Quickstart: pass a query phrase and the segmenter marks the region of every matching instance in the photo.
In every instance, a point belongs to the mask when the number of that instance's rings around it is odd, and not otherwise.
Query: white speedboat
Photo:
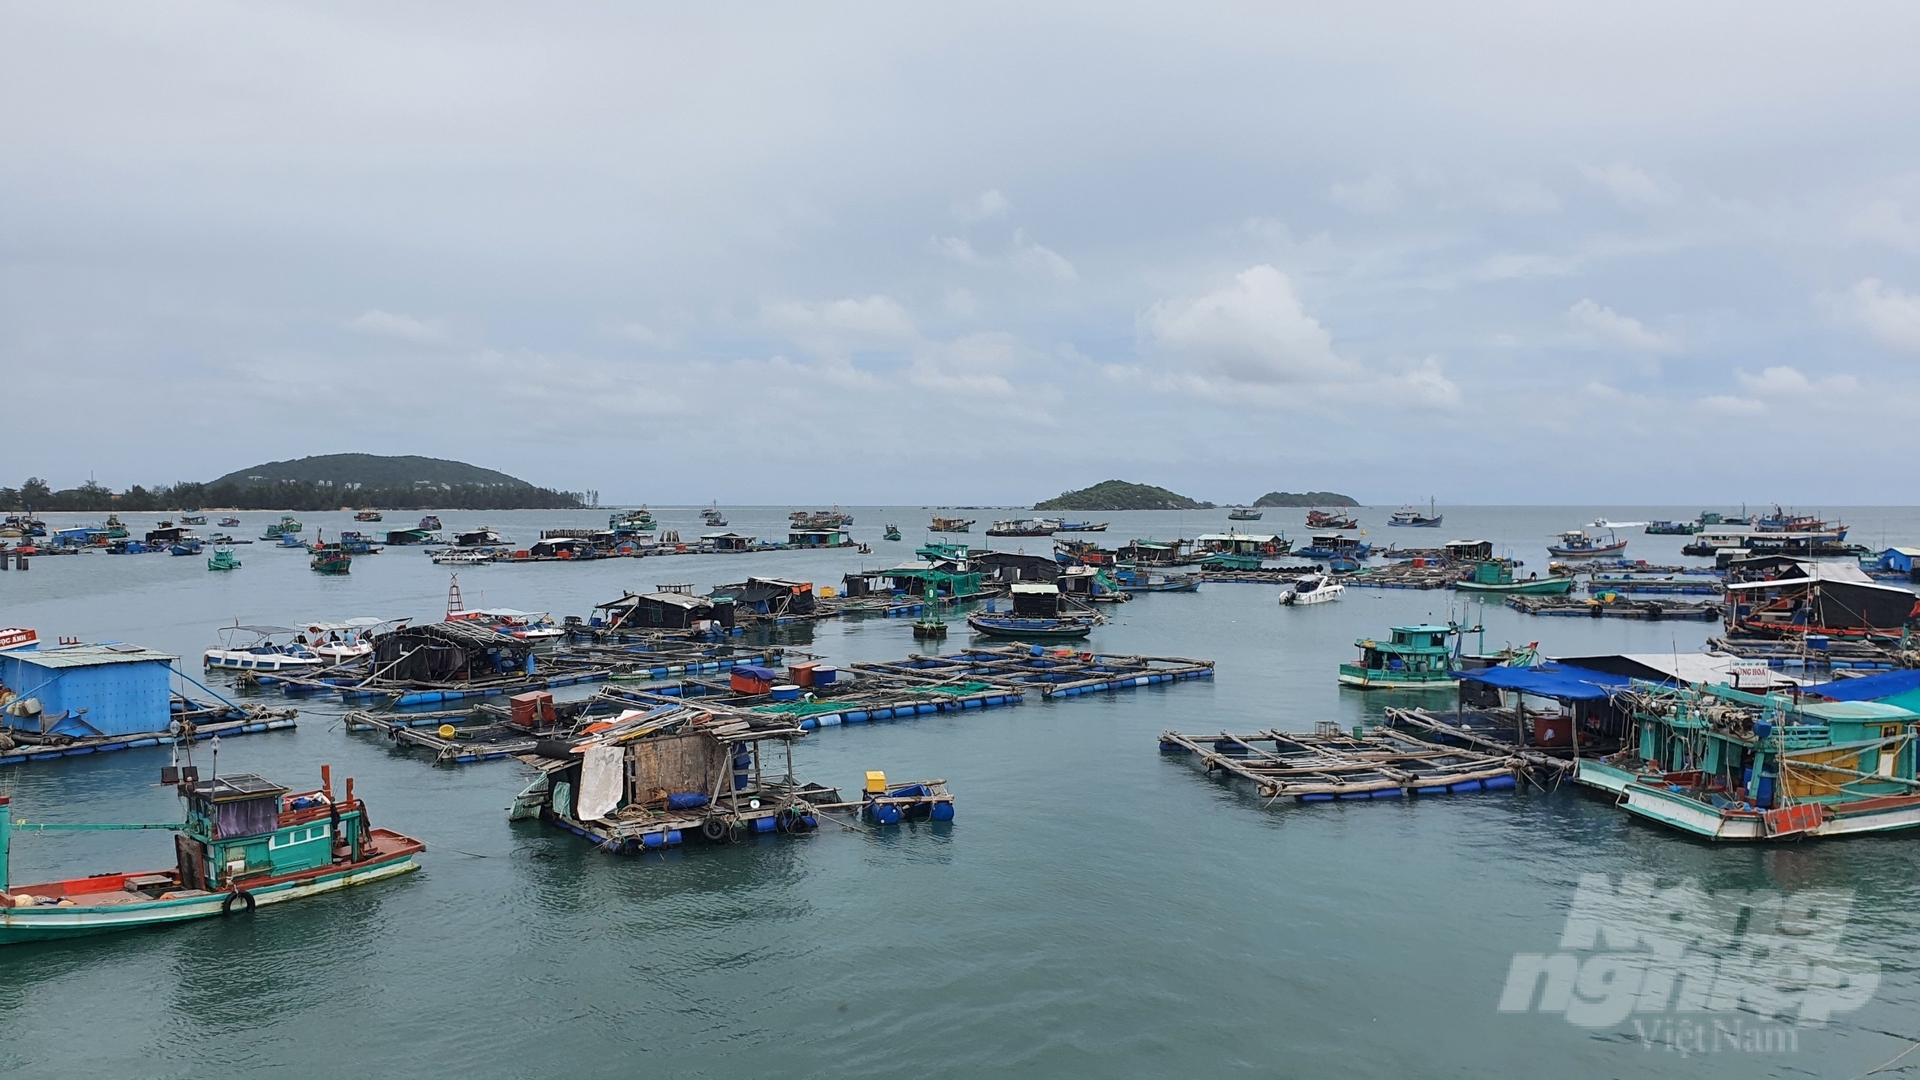
[[[382,619],[371,617],[357,617],[335,622],[310,622],[302,625],[301,632],[307,639],[309,649],[331,665],[354,661],[373,655],[373,639],[378,633],[405,625],[409,619]]]
[[[492,550],[475,550],[449,549],[434,553],[431,557],[434,564],[473,565],[488,563],[494,559]]]
[[[266,671],[280,671],[316,668],[332,664],[300,640],[280,641],[275,639],[304,637],[302,631],[287,627],[237,624],[222,628],[223,646],[205,651],[203,659],[206,667]]]
[[[1340,599],[1347,587],[1326,574],[1315,574],[1298,579],[1291,588],[1279,595],[1279,603],[1284,606],[1299,606],[1331,602]]]

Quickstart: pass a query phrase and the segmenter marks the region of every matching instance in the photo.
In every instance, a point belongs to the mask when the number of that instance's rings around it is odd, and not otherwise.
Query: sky
[[[361,452],[449,456],[618,503],[1022,503],[1112,477],[1219,502],[1247,501],[1268,490],[1338,490],[1370,503],[1913,504],[1905,441],[1920,397],[1920,6],[1891,3],[848,4],[0,2],[0,398],[11,429],[4,482],[160,484],[306,454]]]

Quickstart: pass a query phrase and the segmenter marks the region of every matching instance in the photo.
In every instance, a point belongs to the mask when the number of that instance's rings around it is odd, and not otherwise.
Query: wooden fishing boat
[[[378,522],[383,521],[383,517],[382,513],[376,510],[363,510],[358,512],[354,516],[354,520],[361,522]]]
[[[218,546],[207,561],[207,567],[209,571],[226,571],[241,568],[241,562],[235,555],[232,547]]]
[[[1463,592],[1540,595],[1565,595],[1573,589],[1575,581],[1572,577],[1553,575],[1543,579],[1535,575],[1523,580],[1515,580],[1511,563],[1498,560],[1478,560],[1471,577],[1455,582],[1454,589]]]
[[[1201,579],[1198,575],[1166,573],[1129,567],[1116,567],[1113,576],[1118,586],[1130,592],[1196,592],[1201,584]]]
[[[1609,555],[1623,550],[1629,541],[1617,537],[1615,533],[1610,532],[1608,541],[1604,541],[1581,530],[1569,530],[1560,534],[1558,544],[1549,544],[1548,549],[1553,556],[1568,558],[1585,558]]]
[[[884,539],[888,541],[899,541],[903,538],[897,525],[889,523],[886,527],[884,535]]]
[[[637,509],[610,515],[609,528],[615,532],[649,532],[657,529],[657,522],[645,505]],[[439,528],[437,520],[431,528]],[[423,521],[421,528],[428,528]]]
[[[728,521],[718,509],[717,501],[701,511],[703,522],[706,527],[715,528],[728,526]]]
[[[1452,674],[1453,651],[1446,642],[1458,634],[1457,628],[1449,625],[1417,624],[1391,627],[1389,640],[1361,639],[1355,643],[1361,654],[1358,662],[1338,665],[1338,679],[1341,684],[1361,689],[1434,689],[1455,687],[1459,681]]]
[[[1031,518],[1005,520],[993,522],[986,531],[986,535],[996,537],[1030,537],[1049,536],[1060,530],[1061,522],[1055,519]]]
[[[1236,507],[1229,510],[1228,519],[1236,521],[1249,521],[1260,520],[1263,516],[1263,510],[1241,507]]]
[[[970,613],[966,619],[976,632],[990,636],[1015,638],[1030,641],[1069,640],[1087,637],[1100,620],[1099,616],[1081,613],[1068,607],[1064,596],[1055,583],[1017,582],[1011,586],[1012,610],[1007,612],[996,611],[991,601],[985,610]]]
[[[287,534],[297,534],[303,530],[303,524],[290,515],[283,515],[279,522],[266,525],[262,538],[270,540],[279,539]]]
[[[1311,529],[1352,530],[1360,528],[1358,521],[1350,515],[1329,513],[1310,508],[1306,518],[1306,525]]]
[[[1692,535],[1699,530],[1699,526],[1692,522],[1679,522],[1667,520],[1656,520],[1648,523],[1645,527],[1645,535]]]
[[[1054,532],[1105,532],[1109,526],[1109,522],[1074,522],[1058,521]]]
[[[418,529],[424,531],[434,531],[439,530],[443,527],[441,521],[436,515],[426,515],[421,518],[417,526]]]
[[[207,524],[207,517],[203,515],[193,514],[188,514],[181,517],[180,522],[184,525],[203,525]]]
[[[1722,684],[1680,688],[1634,680],[1630,693],[1615,698],[1629,708],[1634,735],[1625,751],[1604,760],[1580,760],[1574,779],[1608,794],[1626,813],[1714,842],[1760,842],[1892,832],[1920,828],[1920,783],[1915,774],[1914,732],[1920,713],[1879,700],[1812,702],[1793,696],[1747,692]]]
[[[183,536],[168,546],[169,553],[174,556],[196,556],[202,553],[203,547],[203,541],[196,537]]]
[[[240,527],[242,523],[239,518],[232,516],[228,516],[220,519],[218,523],[219,527],[224,528],[236,528]]]
[[[174,783],[186,804],[184,824],[15,823],[8,796],[0,796],[0,944],[55,939],[215,917],[249,915],[257,908],[389,878],[418,868],[415,858],[425,844],[395,831],[370,827],[364,802],[356,797],[348,778],[343,798],[335,799],[327,766],[322,766],[322,787],[298,794],[250,773],[200,780],[194,767],[163,769],[162,782]],[[111,873],[14,886],[5,872],[13,830],[75,830],[156,829],[174,831],[176,864],[162,869]]]
[[[972,525],[977,521],[973,519],[954,518],[935,516],[930,520],[929,531],[951,533],[962,533],[969,532]]]
[[[311,547],[310,569],[325,574],[349,574],[353,555],[342,543],[337,542],[329,544],[320,541],[317,534],[316,541]]]

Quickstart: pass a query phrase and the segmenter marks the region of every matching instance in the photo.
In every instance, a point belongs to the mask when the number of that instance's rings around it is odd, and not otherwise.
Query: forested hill
[[[1361,503],[1349,496],[1332,492],[1316,491],[1297,493],[1275,491],[1267,493],[1254,502],[1255,507],[1359,507]]]
[[[41,478],[30,477],[18,488],[0,487],[0,510],[65,512],[164,511],[231,508],[312,511],[339,509],[551,509],[587,506],[584,494],[541,487],[500,472],[460,462],[423,457],[340,454],[269,463],[235,471],[209,483],[188,481],[152,488],[134,485],[119,493],[91,481],[79,487],[55,491]]]
[[[1066,492],[1056,498],[1035,503],[1035,511],[1108,511],[1173,509],[1184,510],[1212,508],[1213,503],[1199,502],[1157,486],[1109,480],[1084,489]]]
[[[457,461],[410,455],[394,456],[353,453],[315,456],[263,464],[233,471],[215,480],[209,486],[231,485],[238,487],[277,481],[320,483],[341,486],[357,485],[376,488],[406,487],[420,485],[532,487],[536,486],[505,473]]]

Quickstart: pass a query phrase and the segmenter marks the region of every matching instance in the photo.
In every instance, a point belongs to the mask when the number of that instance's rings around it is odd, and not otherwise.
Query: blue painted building
[[[1911,575],[1914,569],[1915,560],[1920,558],[1920,548],[1895,546],[1884,550],[1878,560],[1882,569],[1898,573]]]
[[[175,657],[136,645],[103,644],[0,653],[0,721],[13,728],[83,737],[152,733],[166,730],[171,720],[170,679]]]

